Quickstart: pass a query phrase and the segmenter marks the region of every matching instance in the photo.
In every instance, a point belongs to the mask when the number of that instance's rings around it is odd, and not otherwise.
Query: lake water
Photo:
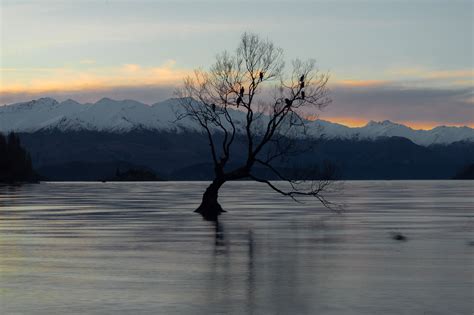
[[[220,202],[227,211],[217,225],[203,220],[192,212],[198,205],[206,183],[200,182],[124,183],[46,183],[16,187],[0,187],[0,314],[474,314],[474,181],[354,181],[344,183],[344,188],[329,198],[345,207],[341,213],[331,212],[312,200],[298,204],[277,195],[260,184],[245,182],[227,183],[221,193]],[[401,233],[407,237],[406,241],[393,240],[392,233]]]

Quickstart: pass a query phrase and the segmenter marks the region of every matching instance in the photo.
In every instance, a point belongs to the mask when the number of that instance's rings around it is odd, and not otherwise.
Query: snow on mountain
[[[354,137],[353,129],[346,126],[340,124],[318,119],[308,123],[309,128],[308,132],[310,135],[324,138],[329,139],[339,138],[342,139],[349,139]]]
[[[62,130],[91,130],[115,132],[123,132],[138,128],[150,128],[155,125],[159,125],[159,120],[152,111],[150,106],[131,100],[116,101],[106,98],[104,98],[94,104],[90,105],[84,110],[73,114],[55,124],[50,125],[49,128],[56,128]]]
[[[51,98],[41,98],[41,99],[5,106],[0,106],[0,131],[4,132],[9,131],[14,131],[33,132],[37,130],[42,129],[55,124],[59,121],[86,109],[88,107],[71,100],[69,100],[59,103],[55,100]]]
[[[178,106],[176,101],[170,100],[150,106],[133,100],[124,100],[120,101],[104,98],[93,104],[81,104],[72,100],[68,100],[60,103],[50,98],[43,98],[38,100],[4,106],[0,106],[0,132],[16,131],[21,132],[32,132],[40,130],[56,129],[67,131],[89,130],[115,132],[126,132],[137,128],[174,131],[188,127],[181,122],[175,123],[174,109]]]
[[[113,132],[126,132],[136,129],[142,129],[178,132],[185,130],[198,131],[197,123],[187,120],[176,121],[175,113],[179,110],[179,100],[171,99],[151,105],[144,104],[133,100],[115,100],[104,98],[93,104],[81,104],[72,100],[67,100],[60,103],[51,98],[42,98],[33,101],[0,106],[0,132],[16,131],[21,132],[34,132],[40,130],[50,130],[57,129],[65,131],[91,130]],[[328,139],[372,139],[395,136],[408,138],[415,143],[426,146],[433,144],[446,144],[458,141],[474,141],[474,129],[466,127],[450,127],[442,126],[429,130],[415,130],[403,125],[394,123],[387,120],[382,122],[371,121],[365,127],[351,128],[343,125],[322,120],[308,121],[309,134]],[[234,111],[230,114],[238,119],[242,117],[242,112]]]
[[[380,122],[371,121],[366,125],[362,127],[356,127],[352,128],[342,125],[321,120],[313,122],[319,128],[321,136],[330,139],[338,138],[343,139],[370,139],[372,140],[383,137],[401,137],[409,139],[413,142],[420,145],[427,146],[434,144],[447,144],[459,141],[470,141],[474,142],[474,129],[467,127],[454,127],[440,126],[430,130],[415,130],[404,125],[395,123],[388,120]]]
[[[381,137],[394,137],[392,136],[403,137],[409,139],[413,142],[420,145],[427,146],[433,144],[445,144],[463,140],[470,141],[474,141],[474,129],[466,127],[450,127],[442,126],[429,130],[415,130],[404,125],[403,125],[386,120],[382,122],[378,122],[370,121],[366,126],[358,128],[353,128],[356,134],[356,137],[364,139],[375,139]]]

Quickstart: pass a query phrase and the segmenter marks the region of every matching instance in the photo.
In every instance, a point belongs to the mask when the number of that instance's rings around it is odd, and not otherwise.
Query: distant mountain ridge
[[[168,132],[194,132],[199,131],[198,126],[191,121],[176,121],[175,114],[179,109],[179,99],[171,99],[151,105],[132,100],[115,100],[104,98],[93,104],[89,103],[81,104],[71,99],[61,102],[51,98],[41,98],[32,101],[0,106],[0,132],[5,133],[11,131],[26,133],[51,130],[68,131],[93,131],[117,133],[125,133],[136,130],[144,130]],[[352,128],[343,125],[322,120],[308,121],[309,135],[327,139],[372,140],[387,137],[401,137],[406,138],[419,145],[426,146],[437,144],[449,144],[461,141],[474,142],[474,129],[467,127],[453,127],[441,126],[428,130],[415,130],[404,125],[391,122],[387,120],[380,122],[370,121],[366,126]],[[244,114],[238,111],[232,111],[232,115],[238,119]]]

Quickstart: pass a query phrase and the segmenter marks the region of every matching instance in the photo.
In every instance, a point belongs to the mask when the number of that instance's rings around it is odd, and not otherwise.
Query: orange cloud
[[[387,81],[383,80],[339,80],[335,82],[336,85],[340,85],[348,87],[371,87],[384,85],[388,83]]]
[[[141,69],[140,65],[136,64],[126,64],[124,65],[123,66],[123,70],[127,72],[136,72],[140,70]]]
[[[321,119],[335,123],[337,123],[350,127],[360,127],[365,126],[368,122],[368,120],[355,118],[356,117],[327,117],[325,116]]]
[[[0,69],[0,93],[19,93],[23,92],[34,93],[43,93],[59,91],[78,91],[86,89],[96,90],[112,88],[115,87],[158,86],[179,84],[185,76],[190,74],[190,71],[174,67],[175,62],[171,60],[161,66],[153,67],[143,67],[137,64],[127,64],[117,67],[96,67],[85,69],[71,67],[55,68],[23,69],[7,68]]]

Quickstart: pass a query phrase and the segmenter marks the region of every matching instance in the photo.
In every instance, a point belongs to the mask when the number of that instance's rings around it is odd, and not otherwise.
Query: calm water
[[[344,183],[344,190],[331,200],[346,204],[343,214],[336,214],[324,209],[315,202],[296,204],[275,194],[259,184],[243,182],[226,184],[221,194],[221,203],[227,211],[216,226],[191,212],[197,206],[206,183],[185,182],[143,183],[45,183],[20,187],[0,187],[0,314],[474,314],[474,181],[361,181]],[[399,231],[409,238],[404,242],[393,240],[391,234]]]

